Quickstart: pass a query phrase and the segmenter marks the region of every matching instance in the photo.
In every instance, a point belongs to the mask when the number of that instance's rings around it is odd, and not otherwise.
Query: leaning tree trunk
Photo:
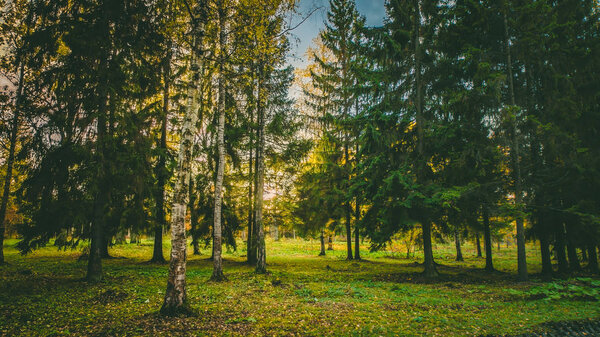
[[[182,128],[181,141],[179,147],[179,153],[176,180],[174,191],[171,221],[171,252],[168,281],[163,304],[160,311],[164,315],[173,315],[189,312],[186,289],[186,275],[187,247],[185,221],[189,190],[188,185],[190,181],[192,165],[192,152],[197,116],[196,108],[197,92],[196,76],[192,76],[188,91],[187,104]],[[192,57],[191,63],[195,66],[195,57]]]
[[[494,270],[492,256],[492,245],[491,238],[490,221],[488,211],[484,206],[483,213],[484,237],[485,258],[486,262],[485,270],[489,272],[495,271]]]
[[[454,231],[454,236],[456,251],[456,261],[464,261],[462,253],[460,238],[459,234],[457,230]]]
[[[10,193],[10,188],[12,181],[12,176],[15,156],[18,131],[24,82],[24,66],[21,62],[19,66],[19,78],[15,101],[15,108],[11,122],[10,140],[8,157],[6,161],[6,173],[4,180],[2,199],[0,205],[0,265],[4,264],[3,244],[6,224],[6,214]]]
[[[266,273],[266,251],[264,233],[263,210],[264,175],[265,167],[264,158],[265,136],[265,112],[262,103],[262,67],[259,71],[259,77],[257,99],[257,116],[259,124],[258,127],[259,133],[258,131],[257,162],[257,172],[256,170],[257,179],[255,203],[255,215],[256,231],[255,235],[256,239],[256,273]]]
[[[520,207],[523,201],[520,158],[520,146],[516,117],[513,116],[512,125],[513,138],[512,143],[511,155],[513,163],[514,185],[515,198],[514,199],[515,204]],[[518,279],[521,281],[527,281],[528,277],[526,259],[525,236],[523,218],[519,215],[516,220],[517,240],[518,262]],[[513,78],[510,42],[508,27],[508,21],[506,11],[504,15],[506,58],[511,103],[512,107],[516,107]]]
[[[18,49],[15,60],[16,70],[17,68],[19,73],[15,101],[15,107],[10,125],[9,152],[6,161],[6,173],[4,179],[2,199],[0,202],[0,265],[5,263],[3,247],[6,228],[6,213],[8,206],[12,181],[13,168],[14,164],[20,119],[24,89],[24,77],[25,63],[22,59],[20,49]],[[28,36],[30,32],[30,27],[34,19],[33,8],[29,6],[25,24],[26,31],[24,36]]]
[[[227,42],[226,23],[226,10],[222,0],[218,1],[219,25],[219,56],[218,101],[217,111],[218,115],[217,136],[217,146],[218,156],[217,171],[215,185],[214,204],[213,227],[213,273],[210,280],[219,282],[225,279],[222,266],[222,197],[223,181],[225,165],[225,150],[224,139],[225,117],[225,88],[224,69],[225,47]]]

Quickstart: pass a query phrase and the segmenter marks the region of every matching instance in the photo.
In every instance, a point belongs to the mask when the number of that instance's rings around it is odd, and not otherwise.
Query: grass
[[[325,335],[360,336],[364,335],[445,336],[516,334],[539,329],[541,323],[568,320],[595,319],[600,318],[600,307],[593,296],[539,296],[539,289],[546,289],[544,284],[534,276],[529,283],[515,283],[516,253],[514,247],[494,251],[494,262],[499,272],[490,275],[482,271],[484,259],[474,257],[474,248],[467,244],[464,248],[465,262],[455,262],[451,245],[437,245],[435,253],[442,277],[434,282],[421,278],[418,253],[416,260],[400,258],[404,253],[379,252],[370,253],[363,247],[363,262],[345,261],[344,242],[336,242],[335,251],[318,258],[319,243],[315,241],[285,239],[278,242],[267,241],[268,275],[258,275],[244,262],[244,251],[226,252],[224,266],[228,282],[221,283],[208,282],[213,264],[209,259],[210,248],[204,248],[202,256],[189,256],[187,277],[188,299],[191,306],[199,314],[195,317],[163,318],[157,315],[164,295],[168,266],[147,264],[152,252],[151,240],[145,240],[142,245],[121,245],[111,248],[111,254],[120,258],[104,260],[105,281],[91,286],[84,281],[86,261],[78,261],[81,251],[60,251],[50,246],[21,257],[15,249],[16,240],[7,240],[4,247],[8,265],[0,267],[0,336],[133,336],[278,335],[320,336]],[[598,294],[598,281],[587,278],[587,283],[576,279],[556,281],[557,289],[578,289],[586,293]],[[528,260],[531,273],[540,272],[539,252],[530,246]],[[169,251],[168,240],[165,245],[165,253]]]

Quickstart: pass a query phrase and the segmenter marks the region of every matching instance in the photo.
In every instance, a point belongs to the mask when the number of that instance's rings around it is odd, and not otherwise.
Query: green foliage
[[[541,299],[545,301],[549,301],[565,299],[573,300],[596,301],[600,301],[600,281],[589,278],[575,278],[577,279],[560,282],[551,282],[543,285],[530,288],[529,290],[523,291],[512,289],[508,289],[507,292],[512,295],[520,296],[531,299]]]

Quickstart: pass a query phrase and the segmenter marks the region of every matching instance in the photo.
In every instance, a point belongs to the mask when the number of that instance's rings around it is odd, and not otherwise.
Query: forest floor
[[[189,255],[187,278],[188,301],[197,313],[196,317],[164,318],[157,315],[163,299],[169,265],[148,264],[153,242],[145,239],[141,245],[118,245],[111,248],[113,259],[103,260],[105,282],[93,285],[85,283],[86,261],[78,261],[81,250],[59,251],[51,245],[26,256],[19,255],[15,248],[16,240],[5,241],[6,266],[0,267],[0,336],[144,336],[275,335],[317,336],[328,335],[359,336],[465,336],[519,334],[530,332],[543,333],[552,322],[576,321],[580,324],[595,323],[600,317],[600,280],[586,275],[544,283],[535,276],[527,283],[515,283],[516,253],[514,247],[494,251],[494,262],[499,271],[491,274],[483,272],[484,260],[475,256],[473,246],[467,244],[464,249],[465,262],[455,262],[452,245],[436,245],[435,254],[442,277],[432,281],[421,278],[420,257],[406,259],[403,253],[381,252],[369,253],[364,245],[361,262],[345,261],[344,242],[336,242],[335,249],[322,258],[318,256],[318,241],[284,239],[277,242],[267,240],[268,275],[257,275],[245,262],[244,249],[225,253],[224,271],[229,281],[222,283],[207,282],[211,274],[210,246],[198,256]],[[539,251],[532,246],[528,251],[530,273],[538,273],[540,268]],[[168,240],[163,250],[168,258]]]

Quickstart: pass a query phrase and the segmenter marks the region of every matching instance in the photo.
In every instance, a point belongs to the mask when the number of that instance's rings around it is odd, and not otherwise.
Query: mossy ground
[[[188,301],[196,316],[163,318],[158,315],[165,289],[168,265],[147,264],[152,252],[151,240],[146,240],[140,245],[119,245],[111,248],[111,254],[117,258],[102,261],[106,280],[98,284],[85,283],[86,261],[77,261],[81,251],[59,251],[51,246],[21,257],[15,249],[16,240],[7,240],[4,247],[8,265],[0,267],[0,336],[114,336],[293,335],[308,336],[339,335],[460,336],[521,333],[535,329],[544,322],[600,318],[600,304],[591,300],[527,298],[519,294],[543,283],[534,275],[529,283],[515,283],[516,251],[513,247],[494,251],[494,263],[499,272],[492,274],[483,273],[484,259],[474,257],[474,248],[467,244],[464,248],[465,262],[455,262],[452,245],[437,245],[435,253],[441,278],[431,281],[420,277],[419,255],[414,259],[405,259],[387,252],[370,253],[363,247],[362,262],[345,261],[344,242],[337,242],[334,251],[320,258],[318,241],[284,239],[278,242],[267,241],[268,275],[256,275],[253,267],[245,264],[243,251],[225,253],[224,271],[228,280],[222,283],[209,282],[213,262],[209,260],[210,248],[205,248],[202,256],[192,256],[190,248],[187,277]],[[529,272],[535,275],[540,270],[539,252],[532,246],[528,251]],[[164,249],[167,257],[169,248],[167,240]]]

